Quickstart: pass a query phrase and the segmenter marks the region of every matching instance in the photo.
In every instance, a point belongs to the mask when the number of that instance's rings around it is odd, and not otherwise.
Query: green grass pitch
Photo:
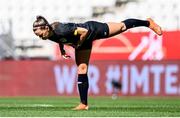
[[[70,110],[79,103],[79,98],[75,97],[5,97],[7,98],[1,97],[0,100],[0,117],[12,117],[10,116],[19,117],[50,117],[48,116],[55,117],[107,117],[111,117],[126,116],[130,117],[132,116],[136,117],[137,115],[138,117],[145,116],[152,117],[156,116],[157,117],[161,116],[166,117],[170,116],[172,117],[176,116],[179,117],[180,115],[180,98],[176,97],[170,97],[166,98],[162,97],[161,98],[153,97],[120,97],[114,100],[111,99],[111,97],[90,97],[89,100],[89,105],[90,109],[87,111],[76,111]]]

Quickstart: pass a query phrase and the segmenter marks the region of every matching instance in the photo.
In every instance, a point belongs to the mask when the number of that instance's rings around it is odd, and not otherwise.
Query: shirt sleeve
[[[64,55],[65,54],[64,45],[60,43],[59,42],[60,52],[61,50],[61,55]]]

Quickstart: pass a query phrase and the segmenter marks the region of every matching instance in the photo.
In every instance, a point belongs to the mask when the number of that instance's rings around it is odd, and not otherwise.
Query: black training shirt
[[[49,36],[49,40],[59,43],[61,52],[63,54],[65,54],[64,48],[63,50],[64,44],[65,44],[69,45],[75,48],[77,47],[78,40],[81,38],[77,35],[74,35],[75,30],[77,29],[77,25],[74,23],[62,23],[56,22],[52,24],[51,25],[51,26],[53,30],[53,34],[50,38]]]
[[[81,27],[87,29],[88,31],[86,38],[84,42],[88,43],[89,44],[85,46],[91,45],[91,44],[94,39],[98,39],[106,37],[108,33],[108,29],[107,24],[93,21],[87,21],[89,22],[81,23],[64,23],[56,22],[52,24],[51,25],[52,29],[54,33],[53,34],[49,39],[55,42],[59,43],[61,51],[62,54],[66,53],[65,52],[63,48],[64,44],[70,45],[71,46],[77,49],[78,48],[81,46],[80,39],[80,35],[77,35],[74,33],[77,28],[77,27]]]

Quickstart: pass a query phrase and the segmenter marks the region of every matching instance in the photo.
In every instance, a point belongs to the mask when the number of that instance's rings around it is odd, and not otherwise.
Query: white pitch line
[[[54,107],[54,105],[48,104],[26,104],[28,105],[24,105],[22,106],[29,107]]]

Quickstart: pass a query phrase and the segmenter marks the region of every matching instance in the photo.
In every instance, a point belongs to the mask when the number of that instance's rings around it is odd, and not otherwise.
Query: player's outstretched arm
[[[67,55],[64,49],[64,45],[60,43],[59,44],[59,45],[62,57],[65,59],[70,59],[71,57],[72,56]]]

